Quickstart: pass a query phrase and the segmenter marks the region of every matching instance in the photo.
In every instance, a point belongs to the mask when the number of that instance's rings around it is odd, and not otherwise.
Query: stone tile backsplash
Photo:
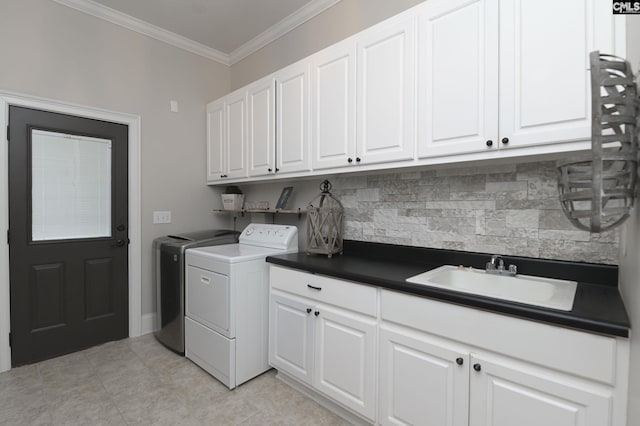
[[[536,162],[534,163],[473,167],[358,176],[342,175],[332,179],[333,193],[345,206],[345,238],[355,240],[534,257],[611,264],[618,264],[619,228],[605,233],[593,234],[574,228],[562,212],[558,198],[555,162]]]

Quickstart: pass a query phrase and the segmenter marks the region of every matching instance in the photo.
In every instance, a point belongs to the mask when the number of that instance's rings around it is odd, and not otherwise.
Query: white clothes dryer
[[[188,249],[186,254],[185,355],[231,389],[270,369],[268,362],[269,268],[265,260],[267,256],[294,252],[298,252],[298,234],[296,226],[266,224],[249,224],[239,236],[239,243]]]

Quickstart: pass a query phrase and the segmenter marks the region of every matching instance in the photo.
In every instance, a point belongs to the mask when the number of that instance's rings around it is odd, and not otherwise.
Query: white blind
[[[109,140],[32,129],[32,241],[105,237],[111,237],[111,141]]]

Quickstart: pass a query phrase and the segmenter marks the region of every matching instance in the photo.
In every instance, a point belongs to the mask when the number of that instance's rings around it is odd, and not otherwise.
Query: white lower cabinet
[[[272,266],[271,275],[269,361],[272,366],[305,384],[327,397],[371,422],[375,421],[376,401],[377,318],[366,313],[376,311],[377,290],[373,288]],[[355,301],[353,310],[343,308],[351,300]]]
[[[379,422],[384,425],[471,426],[621,426],[625,425],[626,393],[628,370],[628,341],[492,313],[381,289],[380,304]]]
[[[597,388],[565,376],[526,365],[508,364],[484,355],[474,355],[471,360],[470,411],[470,426],[537,426],[542,425],[565,426],[604,426],[612,424],[612,392]]]
[[[463,348],[431,338],[425,334],[406,329],[383,325],[380,327],[379,424],[387,425],[468,426],[469,378],[469,356]]]
[[[269,363],[290,378],[299,382],[367,422],[383,425],[474,426],[625,426],[629,367],[629,341],[499,314],[272,265],[270,272],[270,312]]]
[[[313,304],[304,300],[272,291],[270,298],[269,364],[280,370],[285,371],[290,375],[305,383],[310,385],[312,381],[314,323],[312,314]]]
[[[538,426],[542,425],[565,426],[600,426],[611,425],[612,392],[556,372],[513,360],[505,360],[489,354],[478,354],[459,344],[401,327],[382,325],[380,329],[380,382],[379,423],[383,425],[510,426]]]
[[[376,320],[353,312],[293,296],[272,289],[271,298],[270,323],[270,345],[269,356],[271,365],[317,390],[337,402],[372,421],[375,419],[375,394]]]
[[[349,408],[372,420],[375,418],[375,391],[376,329],[377,323],[374,318],[369,318],[341,309],[334,308],[326,305],[317,305],[314,312],[317,316],[315,345],[314,386],[320,391]]]

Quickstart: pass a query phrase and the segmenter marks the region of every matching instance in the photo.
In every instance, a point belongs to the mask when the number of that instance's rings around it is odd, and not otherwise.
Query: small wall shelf
[[[277,214],[297,214],[299,219],[303,214],[306,214],[306,210],[302,210],[300,207],[296,210],[270,209],[248,209],[250,210],[244,209],[234,210],[218,209],[214,209],[213,212],[218,213],[240,213],[241,216],[244,217],[245,213],[256,213],[271,214],[275,216]]]

